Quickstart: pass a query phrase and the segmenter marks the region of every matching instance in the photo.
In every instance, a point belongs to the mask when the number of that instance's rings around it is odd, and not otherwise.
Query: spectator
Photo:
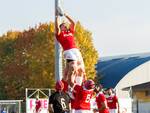
[[[41,104],[42,106],[41,102],[37,96],[36,98],[35,105],[36,103],[35,109],[35,113],[40,113],[41,111]]]

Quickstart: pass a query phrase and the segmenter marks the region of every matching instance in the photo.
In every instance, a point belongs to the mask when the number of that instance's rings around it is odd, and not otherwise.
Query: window
[[[146,90],[148,91],[145,91],[145,96],[150,96],[150,90]]]

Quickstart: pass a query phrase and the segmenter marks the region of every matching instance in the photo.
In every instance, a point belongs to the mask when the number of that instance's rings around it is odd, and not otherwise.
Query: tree
[[[94,79],[95,77],[96,72],[95,69],[95,64],[97,63],[98,57],[98,53],[95,48],[93,42],[92,37],[92,33],[85,29],[83,28],[85,27],[81,26],[80,22],[77,22],[76,26],[76,30],[75,34],[76,38],[76,41],[79,47],[82,54],[85,65],[86,73],[88,78],[90,78]]]
[[[49,88],[53,88],[54,84],[54,75],[55,66],[54,60],[55,62],[54,35],[54,23],[50,22],[50,24],[39,24],[39,26],[34,28],[31,28],[22,32],[15,32],[9,31],[7,34],[0,37],[0,70],[0,77],[1,75],[0,84],[3,84],[2,85],[0,89],[4,89],[3,93],[1,93],[1,95],[5,93],[7,99],[19,99],[24,98],[25,93],[24,92],[26,87],[39,88],[43,88],[41,87]],[[93,78],[95,77],[95,65],[97,61],[98,55],[98,54],[94,47],[92,40],[92,34],[87,30],[83,28],[79,22],[78,22],[76,26],[76,30],[75,35],[77,43],[80,49],[85,63],[86,71],[88,77]]]

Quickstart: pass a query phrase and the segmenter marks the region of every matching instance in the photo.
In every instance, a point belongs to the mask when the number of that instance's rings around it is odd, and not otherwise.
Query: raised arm
[[[68,19],[70,23],[70,27],[73,28],[74,31],[75,26],[75,22],[73,20],[69,15],[65,14],[63,15]]]
[[[55,24],[56,32],[55,31],[56,35],[59,35],[60,31],[59,24],[58,23],[59,19],[58,21],[58,16],[56,16],[56,26]]]

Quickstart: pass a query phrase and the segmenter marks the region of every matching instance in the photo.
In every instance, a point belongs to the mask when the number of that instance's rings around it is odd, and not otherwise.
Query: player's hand
[[[59,7],[57,7],[56,14],[60,16],[64,16],[64,14],[63,10]]]
[[[96,113],[97,111],[97,109],[93,109],[93,112]]]
[[[119,109],[118,112],[119,113],[121,113]]]
[[[64,14],[65,18],[67,15],[65,12]]]

